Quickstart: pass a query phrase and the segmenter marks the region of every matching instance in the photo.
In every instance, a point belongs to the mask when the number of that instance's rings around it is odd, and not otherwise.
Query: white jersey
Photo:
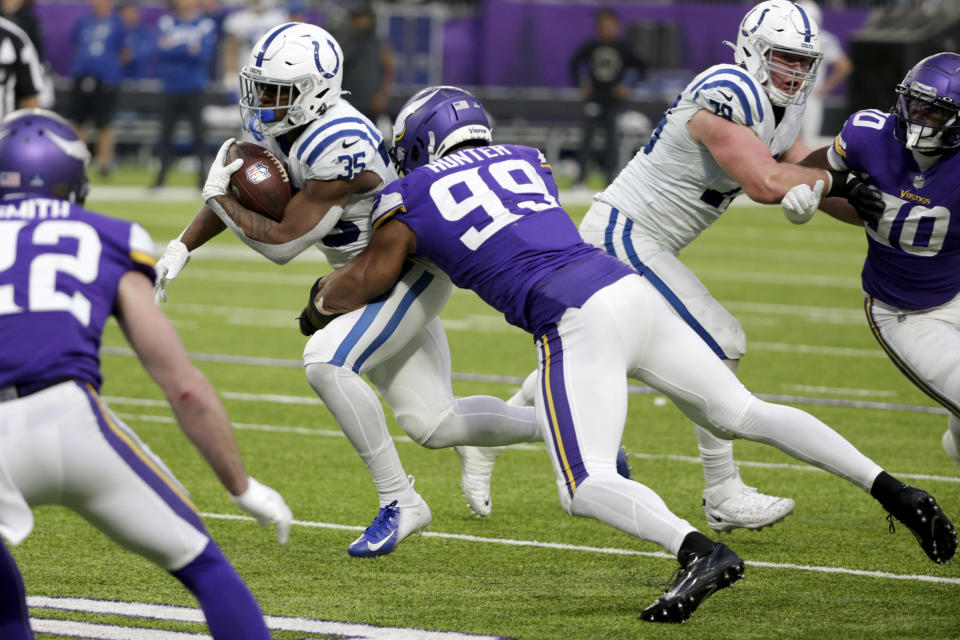
[[[799,135],[804,105],[788,105],[778,125],[768,96],[758,81],[741,67],[728,64],[712,66],[694,78],[668,110],[644,148],[638,152],[613,182],[595,198],[612,206],[631,219],[635,228],[651,237],[667,250],[677,253],[717,219],[741,190],[740,185],[723,170],[704,145],[693,140],[687,127],[688,121],[702,108],[734,122],[750,127],[776,158],[790,149]]]
[[[330,181],[340,179],[352,179],[363,171],[373,171],[383,180],[378,189],[350,198],[339,221],[332,231],[316,243],[333,267],[340,267],[361,251],[369,241],[371,233],[371,214],[374,197],[385,186],[398,177],[388,155],[382,135],[372,122],[342,98],[320,118],[309,124],[292,145],[287,147],[276,138],[268,137],[258,143],[271,151],[287,165],[292,184],[298,190],[303,188],[307,180]]]

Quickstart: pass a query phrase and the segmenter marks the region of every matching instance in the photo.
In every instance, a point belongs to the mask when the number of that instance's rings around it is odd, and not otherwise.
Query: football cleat
[[[796,505],[794,500],[759,493],[756,488],[745,485],[738,473],[715,487],[707,488],[703,493],[703,507],[709,527],[715,531],[722,532],[737,528],[756,530],[775,524],[785,518],[793,512]]]
[[[949,564],[957,549],[958,539],[956,529],[932,496],[924,490],[904,484],[884,506],[888,511],[889,528],[891,533],[895,533],[894,518],[909,528],[924,551],[933,562],[940,564]]]
[[[716,543],[711,552],[693,557],[685,566],[678,570],[670,589],[653,603],[642,610],[640,619],[650,622],[683,622],[690,618],[700,604],[717,590],[728,587],[744,576],[744,561],[728,547],[722,543]]]
[[[629,463],[628,455],[624,446],[620,446],[617,453],[616,464],[617,473],[624,478],[629,480],[633,480],[632,471],[632,467]]]
[[[399,507],[397,499],[381,508],[373,521],[358,538],[349,545],[348,554],[354,557],[374,557],[387,554],[394,550],[400,542],[410,535],[419,532],[430,524],[432,517],[428,505],[420,498],[419,504],[407,507]]]
[[[942,438],[942,446],[946,454],[960,467],[960,451],[958,449],[956,440],[949,428],[944,434]]]
[[[462,495],[466,498],[468,506],[473,513],[479,517],[484,517],[490,515],[492,509],[490,491],[490,485],[493,468],[498,457],[502,454],[506,447],[489,447],[459,446],[454,448],[461,460],[461,483]]]

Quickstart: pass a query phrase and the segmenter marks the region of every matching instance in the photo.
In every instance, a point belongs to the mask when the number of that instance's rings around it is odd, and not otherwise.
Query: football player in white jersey
[[[828,195],[847,196],[848,182],[796,165],[810,150],[798,137],[806,96],[813,85],[820,61],[818,27],[801,8],[788,0],[768,0],[753,7],[741,21],[734,50],[735,64],[718,64],[697,75],[668,109],[649,140],[607,188],[598,194],[579,227],[583,238],[644,273],[677,312],[734,372],[746,349],[746,336],[739,322],[713,298],[704,285],[677,257],[679,252],[711,225],[741,191],[760,203],[778,203],[791,186],[829,182]],[[742,481],[733,460],[732,444],[697,424],[696,429],[706,484],[702,502],[709,526],[718,532],[736,528],[757,529],[779,522],[795,509],[794,500],[762,494]],[[512,402],[532,396],[531,378]]]
[[[413,440],[430,449],[455,446],[462,462],[462,486],[470,507],[478,516],[490,513],[489,482],[496,451],[485,447],[541,440],[531,408],[510,406],[491,396],[453,397],[451,386],[450,353],[438,314],[453,290],[449,278],[426,260],[410,260],[403,277],[387,295],[359,310],[333,319],[309,339],[304,351],[306,376],[370,471],[379,494],[380,510],[372,524],[347,550],[356,557],[389,554],[403,538],[426,527],[431,521],[430,509],[406,476],[389,433],[379,398],[360,376],[367,375],[393,411],[398,423]],[[230,175],[241,165],[239,160],[223,166],[230,139],[222,146],[202,193],[205,204],[178,239],[171,241],[158,264],[157,297],[165,300],[165,287],[186,264],[190,252],[227,227],[253,250],[282,265],[315,243],[335,268],[343,265],[368,243],[373,197],[397,176],[376,126],[341,97],[343,57],[339,44],[323,28],[301,23],[287,23],[271,29],[252,49],[249,64],[241,72],[241,109],[246,132],[285,163],[296,192],[279,223],[246,209],[226,193]]]

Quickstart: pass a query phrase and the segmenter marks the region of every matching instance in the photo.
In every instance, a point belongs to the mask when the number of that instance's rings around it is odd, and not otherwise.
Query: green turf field
[[[379,560],[350,559],[345,548],[374,517],[378,502],[369,474],[304,380],[299,360],[304,342],[294,321],[313,279],[330,268],[316,258],[276,267],[225,235],[201,250],[170,289],[166,311],[225,401],[250,473],[283,493],[298,520],[285,547],[238,511],[171,419],[160,393],[129,354],[115,323],[105,333],[104,394],[114,410],[160,455],[191,493],[213,535],[271,616],[374,625],[362,627],[292,623],[274,638],[441,637],[405,628],[526,639],[667,638],[960,638],[960,565],[937,566],[928,560],[905,528],[890,536],[882,508],[857,488],[761,445],[741,441],[734,446],[744,480],[766,492],[795,498],[796,513],[771,530],[727,534],[722,538],[747,561],[746,579],[709,599],[685,626],[655,626],[638,620],[639,611],[660,594],[677,563],[657,548],[597,522],[569,517],[559,507],[552,470],[543,447],[515,447],[499,459],[493,481],[493,515],[473,518],[459,493],[459,462],[453,450],[430,451],[408,441],[390,419],[402,460],[434,513],[430,531]],[[681,256],[720,301],[743,322],[750,350],[739,371],[745,384],[759,395],[785,397],[826,421],[889,471],[934,493],[948,514],[960,520],[960,472],[939,447],[948,420],[886,360],[865,324],[858,275],[865,247],[862,231],[819,217],[804,227],[788,225],[777,208],[735,208]],[[40,508],[32,537],[15,550],[30,595],[197,606],[175,579],[120,548],[63,508]],[[674,407],[653,394],[635,393],[624,435],[636,478],[655,489],[674,511],[708,533],[699,501],[703,482],[692,428]],[[456,291],[443,315],[451,346],[457,395],[484,393],[507,398],[536,363],[532,341],[469,293]],[[206,628],[197,622],[149,620],[142,607],[67,612],[64,601],[32,600],[31,614],[51,625],[125,626],[199,634]],[[91,207],[141,222],[161,246],[180,232],[196,205],[153,201],[97,203],[95,190]],[[76,637],[55,630],[41,638]],[[234,361],[216,362],[214,356],[239,356]],[[488,382],[484,376],[505,376],[506,382]]]

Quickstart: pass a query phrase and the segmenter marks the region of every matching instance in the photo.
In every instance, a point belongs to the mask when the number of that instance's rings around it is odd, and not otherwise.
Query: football
[[[225,163],[229,164],[239,157],[243,162],[239,169],[231,175],[229,193],[244,207],[279,222],[283,219],[284,210],[292,195],[292,187],[286,167],[275,155],[268,150],[251,142],[240,141],[233,144],[228,149]]]

